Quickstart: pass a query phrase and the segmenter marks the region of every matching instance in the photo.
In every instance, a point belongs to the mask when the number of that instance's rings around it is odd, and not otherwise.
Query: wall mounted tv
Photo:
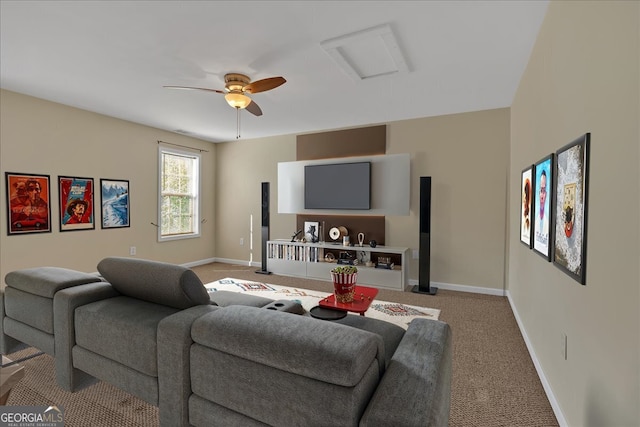
[[[371,208],[371,162],[319,164],[305,166],[304,181],[304,191],[305,209],[367,210]]]

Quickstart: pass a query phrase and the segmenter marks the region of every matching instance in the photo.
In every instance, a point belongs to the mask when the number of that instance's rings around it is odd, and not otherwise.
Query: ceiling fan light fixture
[[[230,92],[225,95],[225,99],[230,106],[234,108],[243,109],[247,107],[252,101],[249,97],[241,93]]]

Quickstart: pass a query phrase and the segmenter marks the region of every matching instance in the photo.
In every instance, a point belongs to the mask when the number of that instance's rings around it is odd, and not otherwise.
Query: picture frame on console
[[[586,133],[560,149],[556,152],[555,221],[553,262],[557,267],[583,285],[586,285],[586,260],[588,197],[588,180],[590,133]]]
[[[544,257],[547,261],[551,261],[552,236],[551,235],[553,216],[553,193],[554,171],[553,167],[554,163],[554,155],[553,153],[546,156],[534,164],[533,173],[533,181],[535,190],[533,193],[533,199],[532,224],[533,248],[535,252]]]
[[[102,222],[101,227],[104,229],[130,227],[130,205],[129,180],[100,179],[101,197],[101,216]]]
[[[304,236],[306,241],[311,243],[315,243],[319,241],[319,222],[309,221],[305,221],[304,226]]]
[[[520,209],[521,213],[520,218],[520,238],[521,242],[531,249],[533,242],[531,233],[532,227],[533,193],[533,165],[530,165],[522,171],[521,178],[521,202]]]
[[[66,176],[58,176],[60,232],[70,231],[95,229],[94,212],[94,182],[93,178],[70,177]]]

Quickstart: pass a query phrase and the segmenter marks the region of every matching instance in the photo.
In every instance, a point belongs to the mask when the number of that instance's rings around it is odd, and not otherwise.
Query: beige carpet
[[[380,290],[377,299],[442,310],[439,319],[450,324],[453,332],[453,376],[450,426],[489,427],[550,427],[558,425],[549,402],[546,396],[506,298],[500,297],[442,290],[433,296],[387,290]],[[12,390],[8,405],[57,405],[65,408],[65,427],[99,427],[158,426],[157,408],[104,383],[99,383],[74,394],[64,392],[56,386],[53,359],[45,355],[24,362],[26,377]],[[216,263],[192,268],[205,284],[228,277],[327,292],[331,292],[332,283],[328,282],[271,275],[267,276],[255,274],[256,268]]]

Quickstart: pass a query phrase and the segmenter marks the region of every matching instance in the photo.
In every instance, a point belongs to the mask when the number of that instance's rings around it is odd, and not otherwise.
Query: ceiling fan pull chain
[[[236,139],[239,139],[240,137],[240,108],[236,107],[237,115],[237,135]]]

